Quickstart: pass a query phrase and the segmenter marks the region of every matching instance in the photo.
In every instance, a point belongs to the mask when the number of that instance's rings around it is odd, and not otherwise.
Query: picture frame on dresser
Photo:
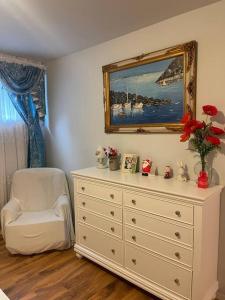
[[[138,164],[138,156],[135,154],[124,154],[123,156],[121,168],[121,171],[127,173],[136,173]]]

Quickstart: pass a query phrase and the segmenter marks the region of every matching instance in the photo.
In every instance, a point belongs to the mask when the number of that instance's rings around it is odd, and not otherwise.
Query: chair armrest
[[[65,209],[66,211],[68,208],[70,212],[70,205],[69,200],[67,195],[62,195],[60,196],[59,196],[54,205],[54,207],[53,207],[57,216],[64,216]]]
[[[17,219],[22,213],[21,208],[17,200],[16,199],[12,199],[2,208],[1,213],[1,224],[3,237],[4,237],[5,227],[8,223],[9,224]]]
[[[66,231],[66,239],[68,243],[68,247],[69,247],[73,244],[74,238],[74,231],[73,224],[72,220],[71,207],[69,199],[67,195],[62,195],[60,196],[59,196],[55,203],[53,208],[57,216],[60,216],[64,218],[65,227]]]

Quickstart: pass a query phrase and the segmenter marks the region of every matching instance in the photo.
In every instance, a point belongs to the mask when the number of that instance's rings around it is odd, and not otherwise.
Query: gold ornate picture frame
[[[183,115],[187,112],[191,113],[195,118],[196,98],[197,55],[197,41],[192,41],[187,43],[145,54],[129,59],[103,66],[104,102],[105,114],[105,133],[168,133],[181,131],[182,127],[181,120]]]

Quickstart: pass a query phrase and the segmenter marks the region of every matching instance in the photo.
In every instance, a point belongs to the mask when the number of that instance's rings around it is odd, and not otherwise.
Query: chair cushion
[[[54,249],[58,249],[65,248],[65,230],[64,219],[60,216],[56,216],[53,209],[43,211],[39,212],[23,212],[15,221],[11,223],[6,225],[6,248],[8,248],[11,253],[19,253],[24,254],[39,253],[47,250]]]

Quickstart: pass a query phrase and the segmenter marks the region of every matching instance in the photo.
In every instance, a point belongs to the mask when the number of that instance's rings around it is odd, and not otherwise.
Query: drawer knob
[[[137,219],[133,218],[130,220],[135,224],[136,224],[136,220]]]
[[[115,228],[113,227],[111,227],[111,231],[114,232],[115,230]]]
[[[180,282],[179,279],[175,278],[177,279],[174,279],[175,284],[178,286],[180,286]]]
[[[111,249],[112,254],[115,254],[115,249]]]
[[[84,216],[81,218],[85,221],[86,220],[86,216]]]
[[[175,256],[179,259],[181,258],[181,256],[179,252],[175,252]]]
[[[136,205],[136,200],[132,199],[132,204],[135,205]]]
[[[81,189],[83,191],[85,191],[85,187],[82,186]]]
[[[175,214],[179,217],[181,217],[181,212],[179,211],[175,211]]]
[[[133,241],[136,241],[136,236],[133,235],[132,238]]]
[[[136,259],[132,259],[132,262],[135,266],[136,264]]]
[[[110,198],[113,199],[114,199],[114,194],[110,194]]]
[[[179,232],[175,232],[175,236],[179,239],[181,238],[181,236]]]
[[[87,204],[84,202],[82,202],[82,205],[85,206]]]
[[[83,239],[86,240],[86,236],[83,236]]]
[[[110,213],[113,217],[114,215],[114,211],[110,211]]]

